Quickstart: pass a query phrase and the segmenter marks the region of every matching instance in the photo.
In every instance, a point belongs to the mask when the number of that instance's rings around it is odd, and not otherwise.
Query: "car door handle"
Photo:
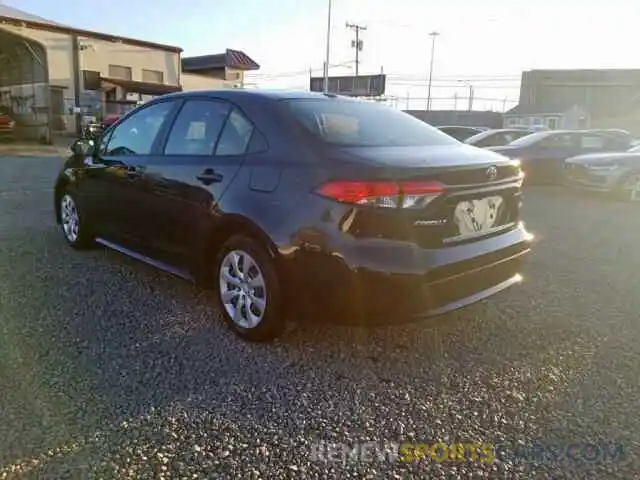
[[[223,179],[223,175],[214,171],[213,169],[207,168],[201,173],[196,177],[199,181],[206,185],[209,185],[213,183],[220,183]]]

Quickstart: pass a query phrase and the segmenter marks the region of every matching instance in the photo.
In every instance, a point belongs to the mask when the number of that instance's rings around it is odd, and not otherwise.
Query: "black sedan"
[[[80,139],[55,182],[55,216],[68,243],[77,249],[99,243],[181,276],[213,286],[226,321],[235,332],[248,340],[268,340],[282,331],[287,314],[304,305],[353,322],[389,321],[393,318],[408,319],[440,314],[488,297],[517,282],[525,252],[529,251],[531,238],[520,222],[522,172],[517,163],[494,153],[465,146],[408,114],[378,104],[320,94],[232,90],[173,94],[154,99],[123,117],[106,131],[96,147]]]
[[[499,147],[491,147],[490,150],[520,160],[528,182],[537,183],[549,183],[560,184],[564,183],[565,177],[564,165],[566,159],[578,155],[596,153],[626,151],[630,146],[630,139],[604,130],[597,130],[567,131],[541,131],[520,138],[507,145]]]
[[[566,171],[566,177],[570,185],[581,188],[609,193],[622,200],[635,201],[640,201],[640,145],[625,152],[596,154],[576,156],[567,160],[565,165]]]

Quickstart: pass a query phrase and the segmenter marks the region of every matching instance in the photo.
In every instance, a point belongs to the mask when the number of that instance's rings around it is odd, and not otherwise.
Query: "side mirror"
[[[71,147],[71,151],[72,151],[74,155],[81,156],[88,156],[93,155],[95,144],[93,140],[87,139],[79,139],[74,142]]]

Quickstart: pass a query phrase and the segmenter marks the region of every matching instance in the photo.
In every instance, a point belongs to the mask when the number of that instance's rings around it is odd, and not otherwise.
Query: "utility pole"
[[[427,104],[427,111],[431,111],[431,95],[432,79],[434,60],[435,47],[435,43],[436,37],[441,33],[434,31],[428,34],[432,38],[431,55],[429,73],[428,85]]]
[[[80,57],[81,47],[79,39],[77,35],[72,35],[72,62],[73,66],[74,106],[73,114],[74,112],[76,134],[80,136],[82,132],[82,128],[81,101],[80,91],[83,86],[81,76],[81,64]],[[49,124],[49,131],[51,131],[51,124]]]
[[[367,27],[363,25],[352,23],[347,22],[346,27],[350,29],[355,31],[355,40],[352,40],[351,45],[353,49],[354,47],[356,52],[355,61],[355,76],[357,77],[359,74],[359,65],[360,61],[359,58],[359,54],[363,48],[363,42],[360,38],[360,32],[367,30]]]
[[[329,73],[330,51],[331,22],[332,20],[331,14],[332,6],[332,0],[328,0],[328,14],[327,21],[326,44],[326,53],[324,65],[324,76],[323,89],[324,93],[328,93],[329,81]]]

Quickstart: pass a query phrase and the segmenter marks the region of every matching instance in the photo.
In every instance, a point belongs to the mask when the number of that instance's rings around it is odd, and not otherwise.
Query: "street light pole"
[[[324,74],[323,89],[324,93],[328,93],[329,79],[329,73],[330,51],[331,22],[332,0],[328,0],[328,14],[327,21],[326,44],[326,53],[324,65]]]
[[[469,88],[468,101],[468,111],[472,111],[473,107],[474,97],[474,88],[472,84],[468,81],[464,80],[459,80],[459,82],[463,84]]]
[[[427,105],[427,111],[431,111],[431,97],[432,77],[434,61],[435,43],[436,37],[441,33],[434,31],[428,34],[431,38],[432,36],[431,56],[429,74],[428,84]]]

